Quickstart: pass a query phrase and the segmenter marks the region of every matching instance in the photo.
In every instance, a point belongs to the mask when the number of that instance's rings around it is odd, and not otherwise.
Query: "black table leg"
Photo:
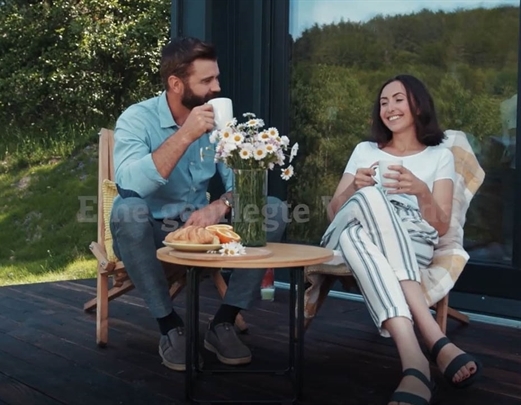
[[[296,277],[295,268],[290,268],[289,310],[289,358],[288,371],[291,375],[295,370],[295,366],[296,344],[297,343],[296,336],[296,293],[295,289],[296,285]]]
[[[296,362],[295,367],[296,389],[296,397],[297,401],[302,401],[303,381],[303,372],[304,350],[304,297],[305,293],[304,286],[304,268],[297,268],[292,270],[296,271],[297,287],[297,337],[296,335],[297,342],[297,352],[295,358]]]
[[[188,267],[186,271],[187,286],[186,305],[186,352],[186,365],[185,388],[186,397],[189,401],[193,399],[193,392],[198,366],[199,315],[199,273],[198,268],[192,267]]]
[[[266,404],[271,403],[294,404],[302,399],[303,381],[304,331],[304,268],[290,268],[289,328],[289,353],[288,368],[284,370],[199,370],[199,357],[199,269],[195,267],[188,267],[186,275],[187,282],[186,311],[187,316],[186,323],[186,365],[185,388],[186,399],[194,403],[248,403],[242,400],[217,401],[198,399],[194,397],[194,386],[198,374],[243,373],[280,374],[287,374],[291,377],[294,393],[293,398],[273,400],[260,400],[254,402]]]

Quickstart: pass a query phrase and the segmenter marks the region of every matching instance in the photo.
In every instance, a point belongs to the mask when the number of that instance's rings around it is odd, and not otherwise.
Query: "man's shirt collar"
[[[166,95],[166,91],[163,91],[159,98],[158,107],[158,111],[160,122],[161,128],[167,128],[178,127],[180,126],[176,123],[168,105],[167,97]]]

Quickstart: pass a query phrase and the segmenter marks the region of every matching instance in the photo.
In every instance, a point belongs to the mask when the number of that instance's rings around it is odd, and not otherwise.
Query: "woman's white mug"
[[[397,180],[389,178],[384,177],[384,174],[390,174],[394,173],[395,174],[399,172],[389,169],[389,166],[403,166],[403,161],[399,159],[394,159],[392,160],[381,160],[376,164],[374,164],[371,168],[375,169],[376,173],[376,176],[373,176],[373,178],[377,184],[385,190],[387,188],[382,185],[385,184],[392,183],[397,181]]]
[[[208,101],[208,104],[212,105],[214,113],[214,118],[216,129],[222,129],[226,127],[226,124],[230,122],[233,118],[233,109],[232,100],[228,98],[215,98]]]

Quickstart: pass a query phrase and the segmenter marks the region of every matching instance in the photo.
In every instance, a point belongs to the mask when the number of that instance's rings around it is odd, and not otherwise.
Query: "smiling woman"
[[[520,178],[516,160],[517,129],[519,0],[471,2],[445,1],[419,2],[314,1],[290,0],[290,21],[289,28],[292,38],[290,109],[290,134],[301,146],[300,154],[294,165],[300,181],[290,184],[289,199],[292,204],[303,203],[310,207],[310,224],[289,224],[288,235],[291,240],[319,243],[321,235],[328,225],[326,206],[348,157],[353,153],[356,145],[369,138],[371,123],[381,121],[381,141],[385,141],[391,132],[399,133],[413,122],[416,127],[429,116],[416,115],[415,107],[428,105],[432,101],[410,99],[407,84],[394,82],[381,94],[377,91],[386,78],[413,72],[430,90],[435,101],[440,129],[464,131],[486,173],[485,181],[471,204],[465,223],[465,249],[470,254],[469,269],[458,282],[459,290],[512,298],[521,299],[521,294],[512,288],[513,281],[520,279],[520,260],[513,248],[521,238],[521,227],[514,226],[521,218],[513,208],[521,199]],[[421,152],[423,145],[409,145],[407,151],[399,142],[387,145],[389,153],[401,156]],[[439,137],[428,130],[424,141],[426,145],[436,145]],[[485,281],[492,268],[495,274],[504,275],[491,283]],[[379,101],[371,117],[371,107],[378,92]]]

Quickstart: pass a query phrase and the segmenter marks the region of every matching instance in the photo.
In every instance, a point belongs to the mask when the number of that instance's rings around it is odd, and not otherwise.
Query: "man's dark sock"
[[[184,326],[184,323],[180,316],[173,310],[170,314],[162,318],[156,318],[162,335],[167,335],[169,331],[175,328]]]
[[[224,323],[229,323],[233,325],[235,323],[235,319],[237,315],[241,310],[241,308],[225,304],[222,304],[218,310],[211,324],[212,328],[219,324]]]

